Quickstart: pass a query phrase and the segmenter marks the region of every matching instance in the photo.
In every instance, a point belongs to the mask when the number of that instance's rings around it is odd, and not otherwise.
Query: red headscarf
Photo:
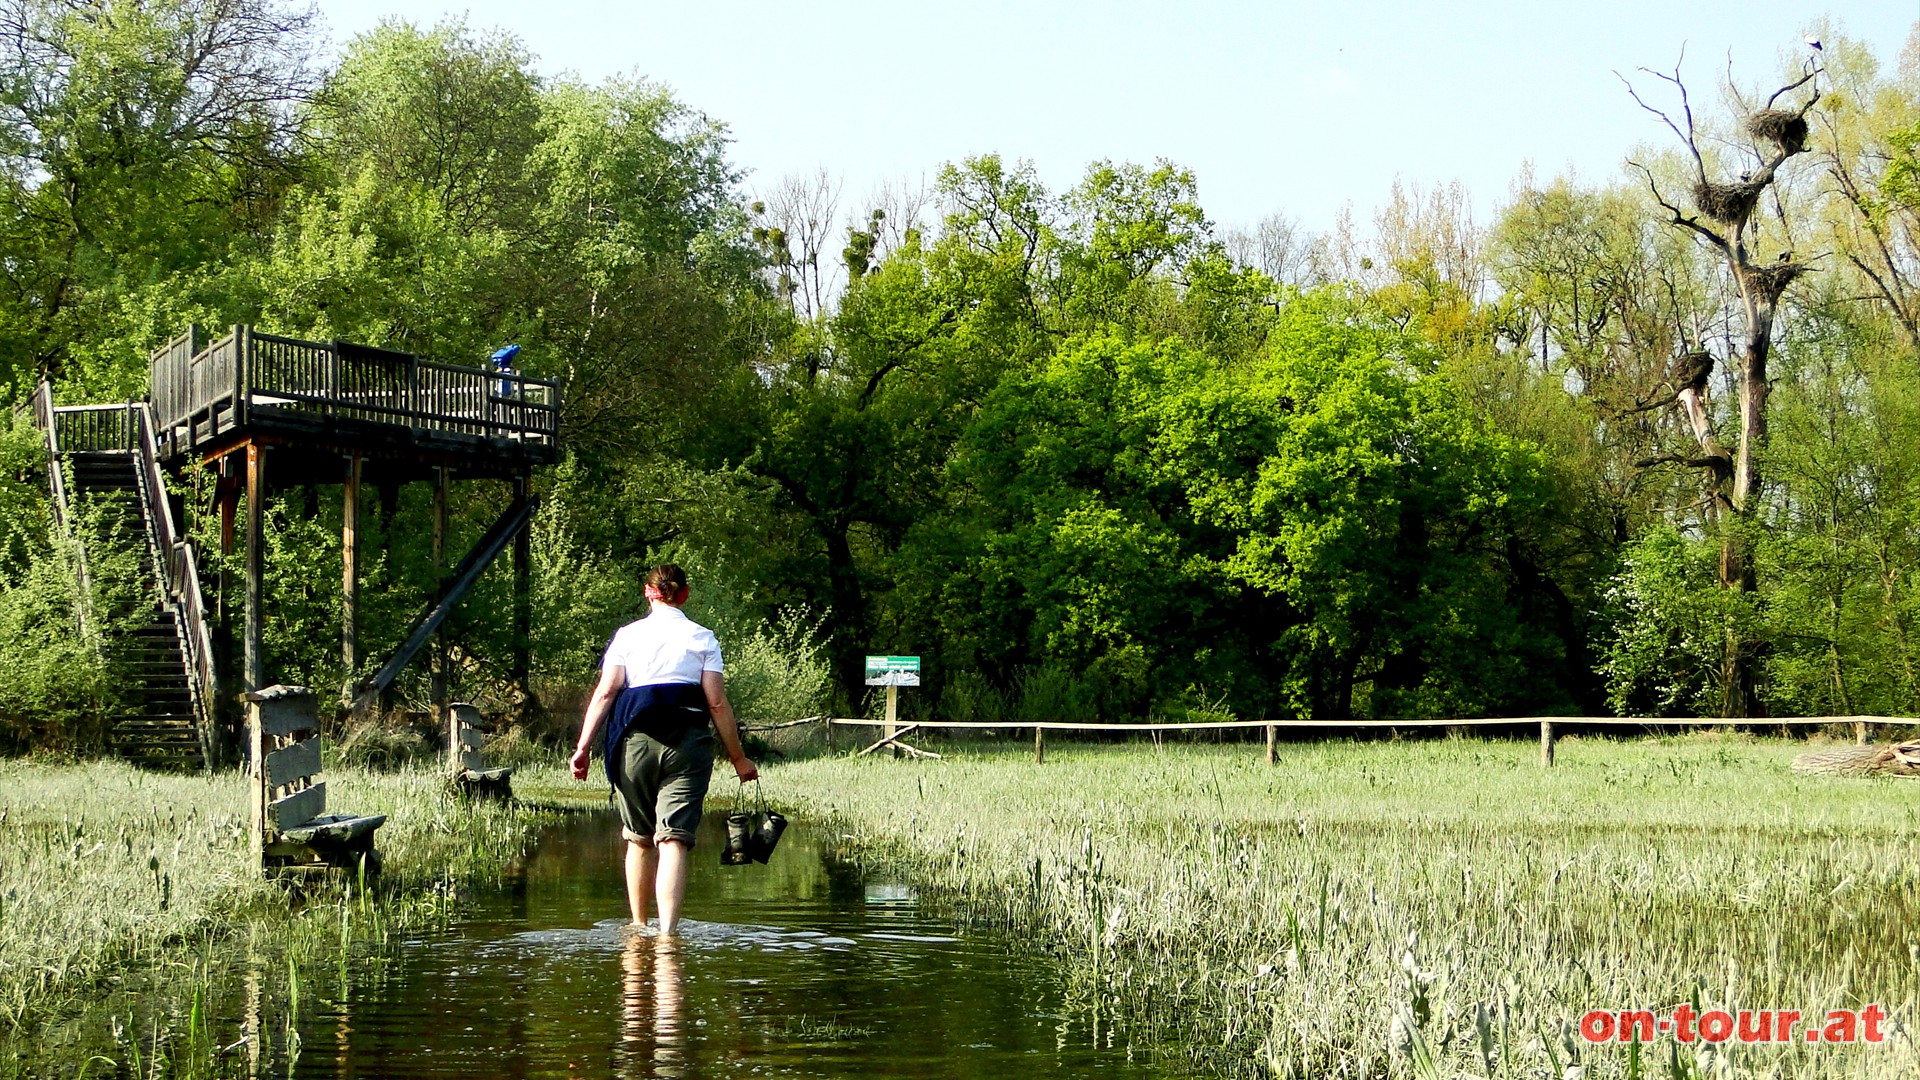
[[[657,586],[649,583],[644,590],[646,599],[677,605],[685,603],[688,590],[684,585],[677,590],[674,596],[670,597]]]

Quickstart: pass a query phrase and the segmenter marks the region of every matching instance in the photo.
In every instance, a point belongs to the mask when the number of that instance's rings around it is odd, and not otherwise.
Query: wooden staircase
[[[124,682],[122,704],[126,711],[108,718],[111,743],[117,755],[150,767],[198,770],[206,765],[179,620],[164,599],[164,590],[151,569],[160,561],[154,547],[156,531],[148,518],[139,490],[139,465],[133,453],[132,452],[75,452],[66,459],[66,485],[70,498],[87,500],[104,511],[102,524],[117,523],[127,535],[142,537],[147,549],[140,563],[139,594],[150,604],[143,611],[129,612],[131,629],[110,642],[111,671]]]
[[[85,598],[90,590],[86,543],[77,544],[83,620],[122,628],[104,643],[112,676],[121,683],[120,712],[107,718],[111,747],[118,755],[148,767],[200,770],[208,769],[216,746],[212,710],[215,693],[210,638],[201,605],[197,566],[192,546],[179,538],[158,465],[149,413],[145,404],[55,407],[50,388],[43,384],[35,396],[35,416],[47,433],[55,513],[61,528],[73,534],[75,506],[90,505],[99,528],[142,538],[132,610],[92,613]]]

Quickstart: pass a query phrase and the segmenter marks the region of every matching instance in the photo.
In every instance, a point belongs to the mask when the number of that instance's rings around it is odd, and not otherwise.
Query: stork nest
[[[1791,767],[1794,772],[1819,775],[1920,777],[1920,739],[1888,745],[1849,746],[1804,753],[1795,758]]]
[[[1707,216],[1722,223],[1731,225],[1743,220],[1752,212],[1765,185],[1761,182],[1749,181],[1733,184],[1706,182],[1694,185],[1693,197],[1696,207]]]
[[[1704,350],[1690,350],[1674,357],[1669,366],[1669,377],[1676,391],[1689,389],[1704,390],[1710,378],[1716,362],[1712,354]]]
[[[1808,271],[1808,267],[1802,263],[1784,261],[1771,264],[1746,267],[1741,273],[1756,291],[1762,292],[1772,300],[1777,300],[1792,283]]]
[[[1796,154],[1805,150],[1810,127],[1805,118],[1795,111],[1769,108],[1752,114],[1746,121],[1746,131],[1757,140],[1772,142],[1788,155]]]

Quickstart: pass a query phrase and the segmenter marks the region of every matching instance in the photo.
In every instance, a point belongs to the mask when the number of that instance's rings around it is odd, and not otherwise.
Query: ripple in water
[[[1003,936],[963,934],[919,914],[911,888],[861,880],[828,862],[802,823],[790,829],[767,866],[722,868],[718,817],[703,825],[684,911],[692,915],[672,938],[626,925],[617,823],[598,814],[564,824],[544,839],[519,889],[475,900],[446,934],[420,940],[371,973],[350,966],[345,984],[317,986],[322,1006],[303,1005],[295,1077],[834,1077],[972,1078],[981,1076],[1142,1078],[1162,1075],[1100,1025],[1065,1006],[1054,969]]]

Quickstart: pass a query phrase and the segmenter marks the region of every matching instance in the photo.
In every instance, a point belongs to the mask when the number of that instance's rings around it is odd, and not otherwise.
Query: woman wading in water
[[[678,925],[691,851],[715,760],[710,721],[741,783],[757,779],[757,770],[742,749],[735,718],[725,695],[720,647],[712,632],[688,619],[680,609],[689,596],[686,575],[679,566],[666,563],[648,572],[645,591],[652,612],[616,632],[603,660],[602,676],[586,710],[578,743],[570,763],[574,778],[585,781],[596,735],[604,725],[603,754],[625,838],[625,877],[633,925],[646,926],[649,895],[657,904],[660,933],[672,934]]]

